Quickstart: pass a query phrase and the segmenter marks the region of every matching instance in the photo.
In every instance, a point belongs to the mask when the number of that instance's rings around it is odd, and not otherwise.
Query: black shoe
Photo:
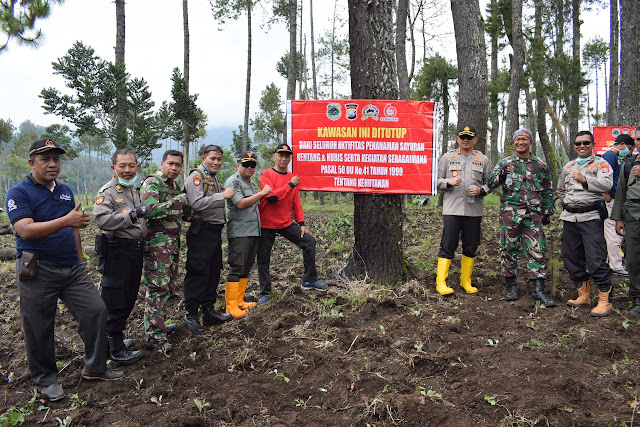
[[[214,310],[212,303],[208,303],[201,306],[203,314],[203,324],[207,326],[212,326],[222,324],[232,319],[232,315],[228,313],[220,313]]]
[[[544,279],[536,279],[532,281],[534,288],[532,295],[532,299],[535,301],[540,301],[544,306],[549,307],[553,307],[557,305],[554,300],[545,294],[545,288]]]
[[[54,383],[46,387],[39,387],[38,389],[40,394],[46,399],[52,402],[58,401],[64,398],[64,392],[61,386],[57,383]]]
[[[198,319],[197,315],[194,315],[188,312],[184,316],[182,320],[187,325],[191,332],[196,334],[200,334],[204,332],[204,329],[200,323],[199,319]]]
[[[124,373],[120,371],[114,371],[107,368],[106,372],[100,373],[93,373],[89,371],[85,368],[81,369],[81,375],[84,379],[92,381],[93,380],[115,380],[124,377]]]
[[[129,349],[133,346],[134,341],[131,339],[125,339],[123,340],[124,348],[128,350]]]
[[[160,341],[152,340],[147,340],[145,344],[148,350],[160,350],[166,353],[167,353],[171,352],[174,348],[173,344],[169,343],[169,341],[167,340],[158,340]]]
[[[509,301],[518,300],[520,292],[519,286],[518,285],[516,281],[516,277],[505,277],[506,281],[507,291],[505,297],[506,300]]]
[[[129,365],[134,363],[139,360],[142,356],[142,351],[131,351],[126,349],[126,345],[121,337],[114,337],[108,336],[109,352],[109,359],[117,365]]]
[[[166,325],[165,329],[165,333],[169,336],[174,334],[177,330],[177,325],[176,323],[172,323],[174,324]]]
[[[628,312],[629,315],[638,316],[640,316],[640,297],[636,297],[632,299],[633,305],[633,306]]]

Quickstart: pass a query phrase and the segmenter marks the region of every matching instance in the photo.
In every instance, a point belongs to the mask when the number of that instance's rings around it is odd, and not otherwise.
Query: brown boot
[[[611,285],[607,292],[599,291],[599,298],[597,306],[591,311],[591,315],[595,317],[603,317],[608,315],[613,309],[611,302],[611,294],[612,288]]]
[[[581,287],[577,288],[578,296],[576,299],[568,300],[567,305],[574,307],[591,307],[590,283],[588,280],[583,282]]]

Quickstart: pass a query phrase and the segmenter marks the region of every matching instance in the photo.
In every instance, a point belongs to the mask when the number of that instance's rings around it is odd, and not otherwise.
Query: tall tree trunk
[[[188,14],[188,0],[183,0],[183,38],[184,36],[183,45],[184,49],[183,54],[183,73],[187,94],[189,94],[189,65],[190,61],[189,57],[190,47]],[[184,159],[183,174],[184,180],[185,182],[189,174],[190,138],[187,119],[182,119],[183,141],[183,153]]]
[[[449,119],[450,113],[449,96],[448,83],[449,85],[448,79],[442,83],[442,87],[443,91],[442,93],[443,115],[442,145],[441,156],[445,154],[447,151],[449,140]]]
[[[498,154],[499,117],[498,106],[499,98],[497,86],[498,72],[498,35],[496,31],[492,31],[491,35],[491,86],[489,92],[489,112],[491,124],[490,151],[490,162],[495,165],[498,160]],[[491,7],[492,13],[496,13],[497,5],[497,0],[491,0]]]
[[[618,0],[610,0],[610,34],[609,51],[610,67],[609,72],[610,74],[609,81],[607,107],[607,126],[621,125],[624,123],[618,123],[618,100],[619,78],[619,29]]]
[[[119,148],[126,146],[127,140],[126,124],[127,106],[126,92],[119,90],[116,95],[116,124],[114,145]],[[116,64],[118,63],[125,64],[125,0],[116,0],[116,36],[115,59]]]
[[[245,101],[244,122],[242,140],[242,151],[244,152],[248,151],[249,116],[250,108],[251,73],[252,55],[252,0],[248,0],[247,3],[247,69],[246,78]]]
[[[299,43],[297,51],[302,54],[302,58],[306,58],[305,51],[303,43],[303,19],[302,21],[303,13],[303,7],[304,1],[300,1],[300,9],[299,13],[300,17],[300,23],[298,27],[298,33]],[[303,75],[303,63],[297,64],[297,59],[296,57],[297,70],[296,77],[298,81],[298,97],[301,99],[305,99],[303,95],[303,89],[302,85],[304,76]]]
[[[451,0],[452,15],[455,17],[456,23],[454,27],[455,33],[458,70],[459,95],[458,110],[458,123],[470,123],[475,126],[478,133],[478,142],[475,146],[481,151],[485,152],[487,128],[488,88],[486,53],[483,24],[479,6],[478,0]]]
[[[528,80],[524,86],[524,91],[526,103],[527,118],[526,122],[526,127],[530,129],[532,133],[533,137],[533,142],[531,148],[531,152],[536,156],[536,146],[537,148],[536,139],[536,119],[533,106],[533,99],[530,95],[530,86]]]
[[[312,69],[313,91],[313,95],[314,99],[318,100],[317,85],[317,78],[315,58],[315,40],[314,29],[313,6],[313,0],[309,0],[310,4],[309,6],[310,12],[310,21],[311,43],[311,61]]]
[[[638,126],[639,122],[638,107],[640,103],[640,65],[639,61],[640,55],[640,45],[638,25],[640,21],[640,11],[637,0],[620,0],[620,46],[621,50],[620,65],[620,84],[619,115],[620,123],[615,124],[630,126]]]
[[[289,35],[289,59],[287,75],[287,90],[286,99],[291,100],[295,99],[296,83],[296,60],[297,54],[296,50],[297,42],[296,44],[297,32],[297,0],[288,0],[288,13]],[[287,126],[284,126],[283,138],[283,142],[287,143],[288,138],[287,133]]]
[[[410,98],[410,91],[407,67],[406,50],[406,40],[407,26],[408,6],[409,0],[398,0],[397,17],[395,40],[395,51],[398,74],[399,89],[400,99],[407,100]]]
[[[351,77],[352,97],[358,99],[398,99],[397,77],[394,54],[392,4],[392,0],[348,0]],[[401,195],[392,195],[354,194],[354,234],[355,240],[353,252],[342,272],[349,276],[367,276],[372,281],[388,285],[396,284],[403,279],[403,267],[404,263],[402,225],[403,225]]]
[[[511,70],[510,89],[507,107],[506,120],[505,125],[506,129],[504,145],[504,149],[505,153],[511,151],[513,145],[513,141],[510,134],[520,127],[519,116],[519,109],[518,107],[522,82],[524,55],[524,40],[522,32],[522,0],[512,0],[512,20],[511,24],[512,30],[512,44],[513,52],[511,64]]]
[[[572,75],[574,84],[572,86],[570,106],[569,107],[569,129],[570,141],[574,141],[578,131],[578,122],[580,115],[580,96],[582,89],[582,80],[580,63],[581,59],[580,50],[580,42],[581,38],[580,27],[580,12],[581,0],[572,0],[572,22],[573,26],[572,41],[572,60],[573,64]],[[570,150],[572,154],[569,158],[575,158],[577,155],[574,150]]]

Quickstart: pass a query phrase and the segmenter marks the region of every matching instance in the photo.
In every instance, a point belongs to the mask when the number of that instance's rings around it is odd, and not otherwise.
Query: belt
[[[192,221],[192,224],[198,223],[200,227],[204,228],[205,229],[209,229],[215,231],[220,231],[224,228],[224,224],[217,224],[208,222],[201,219],[197,219]]]
[[[570,213],[584,213],[598,210],[598,204],[582,207],[572,207],[565,204],[563,204],[563,209]]]
[[[108,247],[114,247],[128,249],[133,249],[139,251],[143,250],[145,245],[145,240],[128,239],[124,238],[110,237],[108,240]]]
[[[625,201],[635,204],[640,204],[640,199],[628,199]]]

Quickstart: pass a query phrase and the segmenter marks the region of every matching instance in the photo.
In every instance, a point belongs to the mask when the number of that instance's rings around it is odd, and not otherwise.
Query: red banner
[[[600,156],[610,149],[614,142],[616,137],[621,134],[627,134],[631,135],[636,126],[595,126],[592,133],[593,133],[595,142],[594,153]]]
[[[293,172],[301,178],[300,188],[304,190],[377,193],[416,194],[435,194],[436,184],[437,122],[437,103],[416,101],[369,100],[296,100],[287,102],[288,141],[294,151],[292,164]]]

